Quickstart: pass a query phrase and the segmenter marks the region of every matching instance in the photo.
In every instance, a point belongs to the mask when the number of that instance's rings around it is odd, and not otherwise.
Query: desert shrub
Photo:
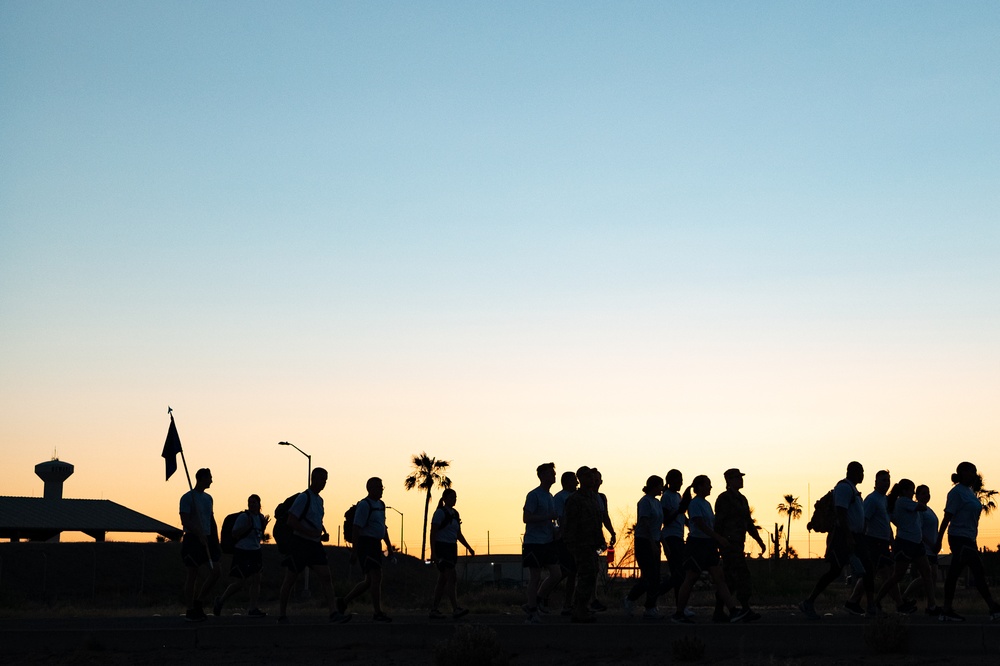
[[[463,624],[456,627],[454,635],[449,640],[439,643],[435,650],[435,663],[439,666],[465,666],[469,664],[474,664],[486,666],[506,666],[508,662],[508,656],[499,641],[496,633],[492,628],[482,625],[471,624],[467,625]]]
[[[704,657],[705,649],[705,643],[698,638],[693,636],[686,636],[674,641],[672,645],[673,658],[677,661],[698,661]]]
[[[866,625],[864,631],[864,641],[868,648],[876,654],[903,653],[907,652],[909,633],[905,617],[900,615],[892,615],[888,616],[877,617]]]

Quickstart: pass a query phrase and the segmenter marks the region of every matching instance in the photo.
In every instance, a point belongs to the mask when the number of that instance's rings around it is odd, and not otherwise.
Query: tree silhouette
[[[788,526],[785,535],[786,540],[785,545],[786,557],[790,550],[789,541],[790,543],[791,521],[794,519],[800,519],[803,511],[801,506],[798,501],[798,498],[790,494],[784,495],[784,502],[780,503],[777,507],[779,515],[786,515],[788,518]]]
[[[976,481],[973,486],[976,495],[983,507],[983,515],[988,515],[994,511],[997,507],[996,497],[999,494],[997,490],[992,490],[984,488],[984,477],[980,472]]]
[[[432,490],[435,485],[443,489],[451,488],[452,482],[444,473],[450,465],[450,461],[436,459],[423,452],[412,457],[413,469],[411,475],[407,476],[404,482],[405,489],[409,491],[415,488],[426,490],[422,535],[421,560],[425,560],[428,520],[428,514]]]

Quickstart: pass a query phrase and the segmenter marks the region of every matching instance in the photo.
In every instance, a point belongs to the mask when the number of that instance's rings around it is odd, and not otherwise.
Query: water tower
[[[74,466],[55,457],[51,460],[46,462],[40,463],[35,466],[35,472],[44,482],[43,499],[62,499],[63,493],[63,482],[74,473]]]

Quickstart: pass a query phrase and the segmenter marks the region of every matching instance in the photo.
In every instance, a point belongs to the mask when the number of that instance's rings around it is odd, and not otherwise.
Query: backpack
[[[836,524],[836,508],[834,502],[834,490],[831,490],[814,503],[814,509],[812,518],[807,525],[808,530],[824,533],[832,532]],[[856,500],[856,493],[852,493],[850,504]]]
[[[219,540],[221,552],[225,554],[234,554],[236,540],[233,535],[233,531],[236,521],[241,514],[245,513],[245,511],[240,511],[226,516],[223,521],[221,528],[221,532]]]
[[[813,531],[823,533],[827,533],[832,531],[835,525],[836,518],[833,494],[833,490],[830,490],[818,500],[814,504],[814,508],[812,518],[807,524],[807,529]]]
[[[288,554],[290,550],[290,544],[293,531],[287,520],[291,508],[297,498],[301,493],[297,493],[288,497],[277,506],[274,511],[274,525],[272,529],[272,535],[278,547],[279,552],[283,554]],[[307,498],[305,507],[303,511],[303,516],[307,513],[309,509],[311,501],[311,495],[307,494]]]
[[[355,518],[357,507],[360,502],[358,502],[350,507],[344,514],[344,519],[343,534],[345,542],[352,543],[353,535],[354,518]],[[367,498],[365,498],[360,501],[368,502]]]

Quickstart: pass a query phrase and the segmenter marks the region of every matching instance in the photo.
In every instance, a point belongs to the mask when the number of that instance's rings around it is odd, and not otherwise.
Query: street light
[[[403,549],[404,545],[403,536],[404,514],[396,508],[389,506],[387,506],[384,508],[392,510],[399,514],[401,519],[400,532],[400,538],[399,545],[397,549],[401,552],[405,552]]]
[[[286,446],[290,446],[297,450],[307,458],[307,489],[311,484],[311,456],[290,442],[284,441],[278,443],[279,445]],[[310,597],[309,584],[309,576],[310,568],[306,567],[303,585],[303,597]]]
[[[311,456],[297,447],[297,446],[291,443],[286,441],[278,442],[279,446],[280,445],[293,447],[307,458],[307,488],[311,483]]]

